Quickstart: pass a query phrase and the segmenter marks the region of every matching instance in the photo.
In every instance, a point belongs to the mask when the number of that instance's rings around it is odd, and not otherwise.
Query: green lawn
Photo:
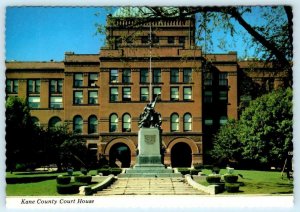
[[[239,177],[238,182],[241,182],[245,185],[240,187],[240,193],[232,193],[235,194],[268,194],[272,195],[281,194],[293,194],[293,180],[288,180],[285,172],[282,180],[281,172],[269,171],[263,171],[235,170],[233,174],[241,174],[244,178]],[[202,180],[197,180],[197,182],[207,186],[207,182]],[[209,174],[212,172],[209,170],[203,170],[204,174]],[[223,168],[219,174],[225,174],[227,171]],[[223,194],[232,194],[230,193],[224,192]]]

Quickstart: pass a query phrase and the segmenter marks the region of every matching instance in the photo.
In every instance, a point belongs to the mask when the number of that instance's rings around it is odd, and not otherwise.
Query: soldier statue
[[[147,104],[143,112],[140,116],[139,121],[139,128],[150,128],[154,127],[156,128],[160,128],[162,122],[161,119],[161,114],[157,112],[155,112],[154,108],[157,101],[159,97],[159,95],[157,95],[154,101]]]

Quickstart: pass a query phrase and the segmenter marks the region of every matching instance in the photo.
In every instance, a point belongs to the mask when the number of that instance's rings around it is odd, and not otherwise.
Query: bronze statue
[[[159,96],[158,94],[155,99],[152,103],[148,103],[144,109],[143,113],[140,116],[139,123],[139,128],[148,128],[155,127],[160,128],[162,122],[161,119],[161,114],[156,112],[155,112],[154,108],[156,103]]]

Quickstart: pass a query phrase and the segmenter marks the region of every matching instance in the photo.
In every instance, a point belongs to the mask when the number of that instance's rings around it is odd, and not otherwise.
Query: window
[[[172,68],[171,71],[171,83],[178,83],[179,81],[179,69],[177,68]]]
[[[227,122],[227,117],[225,116],[221,116],[219,121],[220,125],[225,125]]]
[[[173,36],[169,36],[168,39],[168,44],[174,44],[174,37]]]
[[[8,79],[6,81],[6,92],[9,93],[18,93],[18,80],[14,80]]]
[[[98,85],[96,84],[98,80],[98,73],[89,73],[89,77],[88,86],[93,87],[94,87]]]
[[[31,96],[29,97],[28,98],[28,106],[31,108],[40,108],[40,97],[38,96]]]
[[[83,131],[83,120],[81,116],[80,115],[76,115],[73,119],[73,129],[74,133],[76,133],[81,134]]]
[[[185,37],[184,36],[180,36],[179,38],[179,42],[180,44],[184,44],[185,42]]]
[[[219,85],[222,86],[227,86],[227,73],[219,73]]]
[[[159,43],[159,37],[155,35],[152,35],[152,43],[156,43],[154,44]]]
[[[177,87],[171,87],[171,101],[178,101],[179,99],[179,88]]]
[[[211,118],[207,118],[204,120],[204,124],[207,126],[212,126],[213,124],[213,119]]]
[[[118,116],[116,114],[112,114],[110,117],[110,132],[116,132],[117,131],[118,123]]]
[[[146,44],[148,43],[148,36],[142,36],[141,39],[141,43]]]
[[[74,104],[83,104],[83,91],[74,91]]]
[[[110,72],[110,83],[117,83],[118,81],[118,70],[116,69],[111,69]]]
[[[192,118],[191,114],[187,113],[184,115],[184,131],[191,131],[192,129]]]
[[[148,101],[149,99],[149,89],[147,87],[143,87],[142,89],[141,87],[140,101]]]
[[[88,103],[91,104],[98,104],[98,91],[88,91]]]
[[[50,80],[50,92],[53,93],[57,93],[61,94],[63,91],[63,80],[61,79],[52,79],[54,80]]]
[[[123,119],[122,133],[123,132],[131,132],[131,118],[129,114],[124,114]]]
[[[60,126],[62,123],[61,119],[60,118],[55,116],[56,117],[52,117],[49,121],[48,124],[49,128],[56,127]]]
[[[171,117],[171,131],[179,131],[179,118],[178,114],[172,114]]]
[[[186,101],[192,100],[192,87],[184,87],[183,90],[183,96],[184,94],[183,99]]]
[[[88,134],[90,134],[97,133],[98,123],[97,117],[95,115],[91,115],[88,119]]]
[[[219,91],[219,100],[222,101],[227,101],[227,97],[228,93],[227,91]]]
[[[131,101],[131,88],[129,87],[124,87],[123,90],[123,96],[122,94],[123,101]]]
[[[28,92],[31,93],[40,93],[40,80],[28,80]]]
[[[81,73],[76,73],[78,74],[74,74],[74,87],[82,87],[83,85],[83,74]]]
[[[212,95],[212,91],[204,91],[204,103],[212,103],[213,97]]]
[[[140,82],[143,83],[147,83],[149,81],[148,78],[148,69],[141,69],[140,72]]]
[[[188,83],[192,82],[192,70],[190,68],[187,68],[183,69],[183,81],[184,83]]]
[[[50,108],[63,108],[63,100],[62,96],[51,96],[50,99]]]
[[[153,90],[153,94],[152,95],[153,99],[151,100],[153,100],[158,96],[159,96],[158,99],[159,100],[161,100],[160,93],[161,95],[161,88],[159,87],[154,87]]]
[[[153,70],[153,83],[161,83],[161,69],[156,68],[154,69]]]
[[[122,81],[124,83],[130,83],[131,81],[131,70],[129,69],[125,69],[123,70]]]
[[[118,101],[118,88],[116,87],[111,87],[110,90],[110,101],[114,102],[117,101]]]
[[[209,86],[211,86],[213,81],[213,76],[211,72],[206,72],[203,74],[204,80],[204,85]]]

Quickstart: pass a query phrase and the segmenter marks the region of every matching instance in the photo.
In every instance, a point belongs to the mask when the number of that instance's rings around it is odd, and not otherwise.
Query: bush
[[[80,175],[82,176],[75,176],[74,178],[75,182],[83,183],[90,184],[92,179],[92,176]]]
[[[59,176],[56,178],[57,184],[69,184],[71,180],[71,177],[69,176]]]
[[[204,169],[204,168],[203,164],[195,164],[194,167],[194,169],[200,170]]]
[[[200,169],[193,169],[191,170],[190,171],[190,175],[199,175],[197,174],[203,170]]]
[[[52,179],[56,179],[58,177],[56,176],[35,176],[31,177],[32,176],[28,177],[12,177],[6,178],[6,182],[7,184],[11,184],[26,183],[39,182]]]
[[[221,179],[221,176],[217,175],[213,176],[208,176],[206,177],[206,181],[210,184],[219,184]]]
[[[110,174],[117,175],[121,173],[122,171],[122,169],[118,168],[111,168],[110,170]]]
[[[212,170],[213,166],[211,165],[203,165],[203,169],[205,169]]]
[[[186,168],[178,168],[178,171],[183,175],[190,174],[190,169]]]
[[[72,184],[68,184],[64,185],[60,184],[57,184],[57,193],[62,194],[74,194],[79,193],[79,187],[75,186]]]
[[[88,171],[86,168],[81,168],[81,170],[80,170],[83,175],[87,175]]]
[[[220,172],[220,168],[215,166],[215,167],[212,168],[212,172],[216,174],[219,174]]]
[[[240,187],[239,183],[226,183],[225,186],[226,191],[230,193],[234,193],[239,191],[239,185]]]
[[[98,173],[102,173],[104,177],[105,176],[106,176],[110,174],[110,169],[108,168],[100,168],[102,169],[98,169],[97,172]]]
[[[226,183],[236,183],[238,179],[238,176],[237,175],[229,174],[228,175],[224,175],[224,179]]]

